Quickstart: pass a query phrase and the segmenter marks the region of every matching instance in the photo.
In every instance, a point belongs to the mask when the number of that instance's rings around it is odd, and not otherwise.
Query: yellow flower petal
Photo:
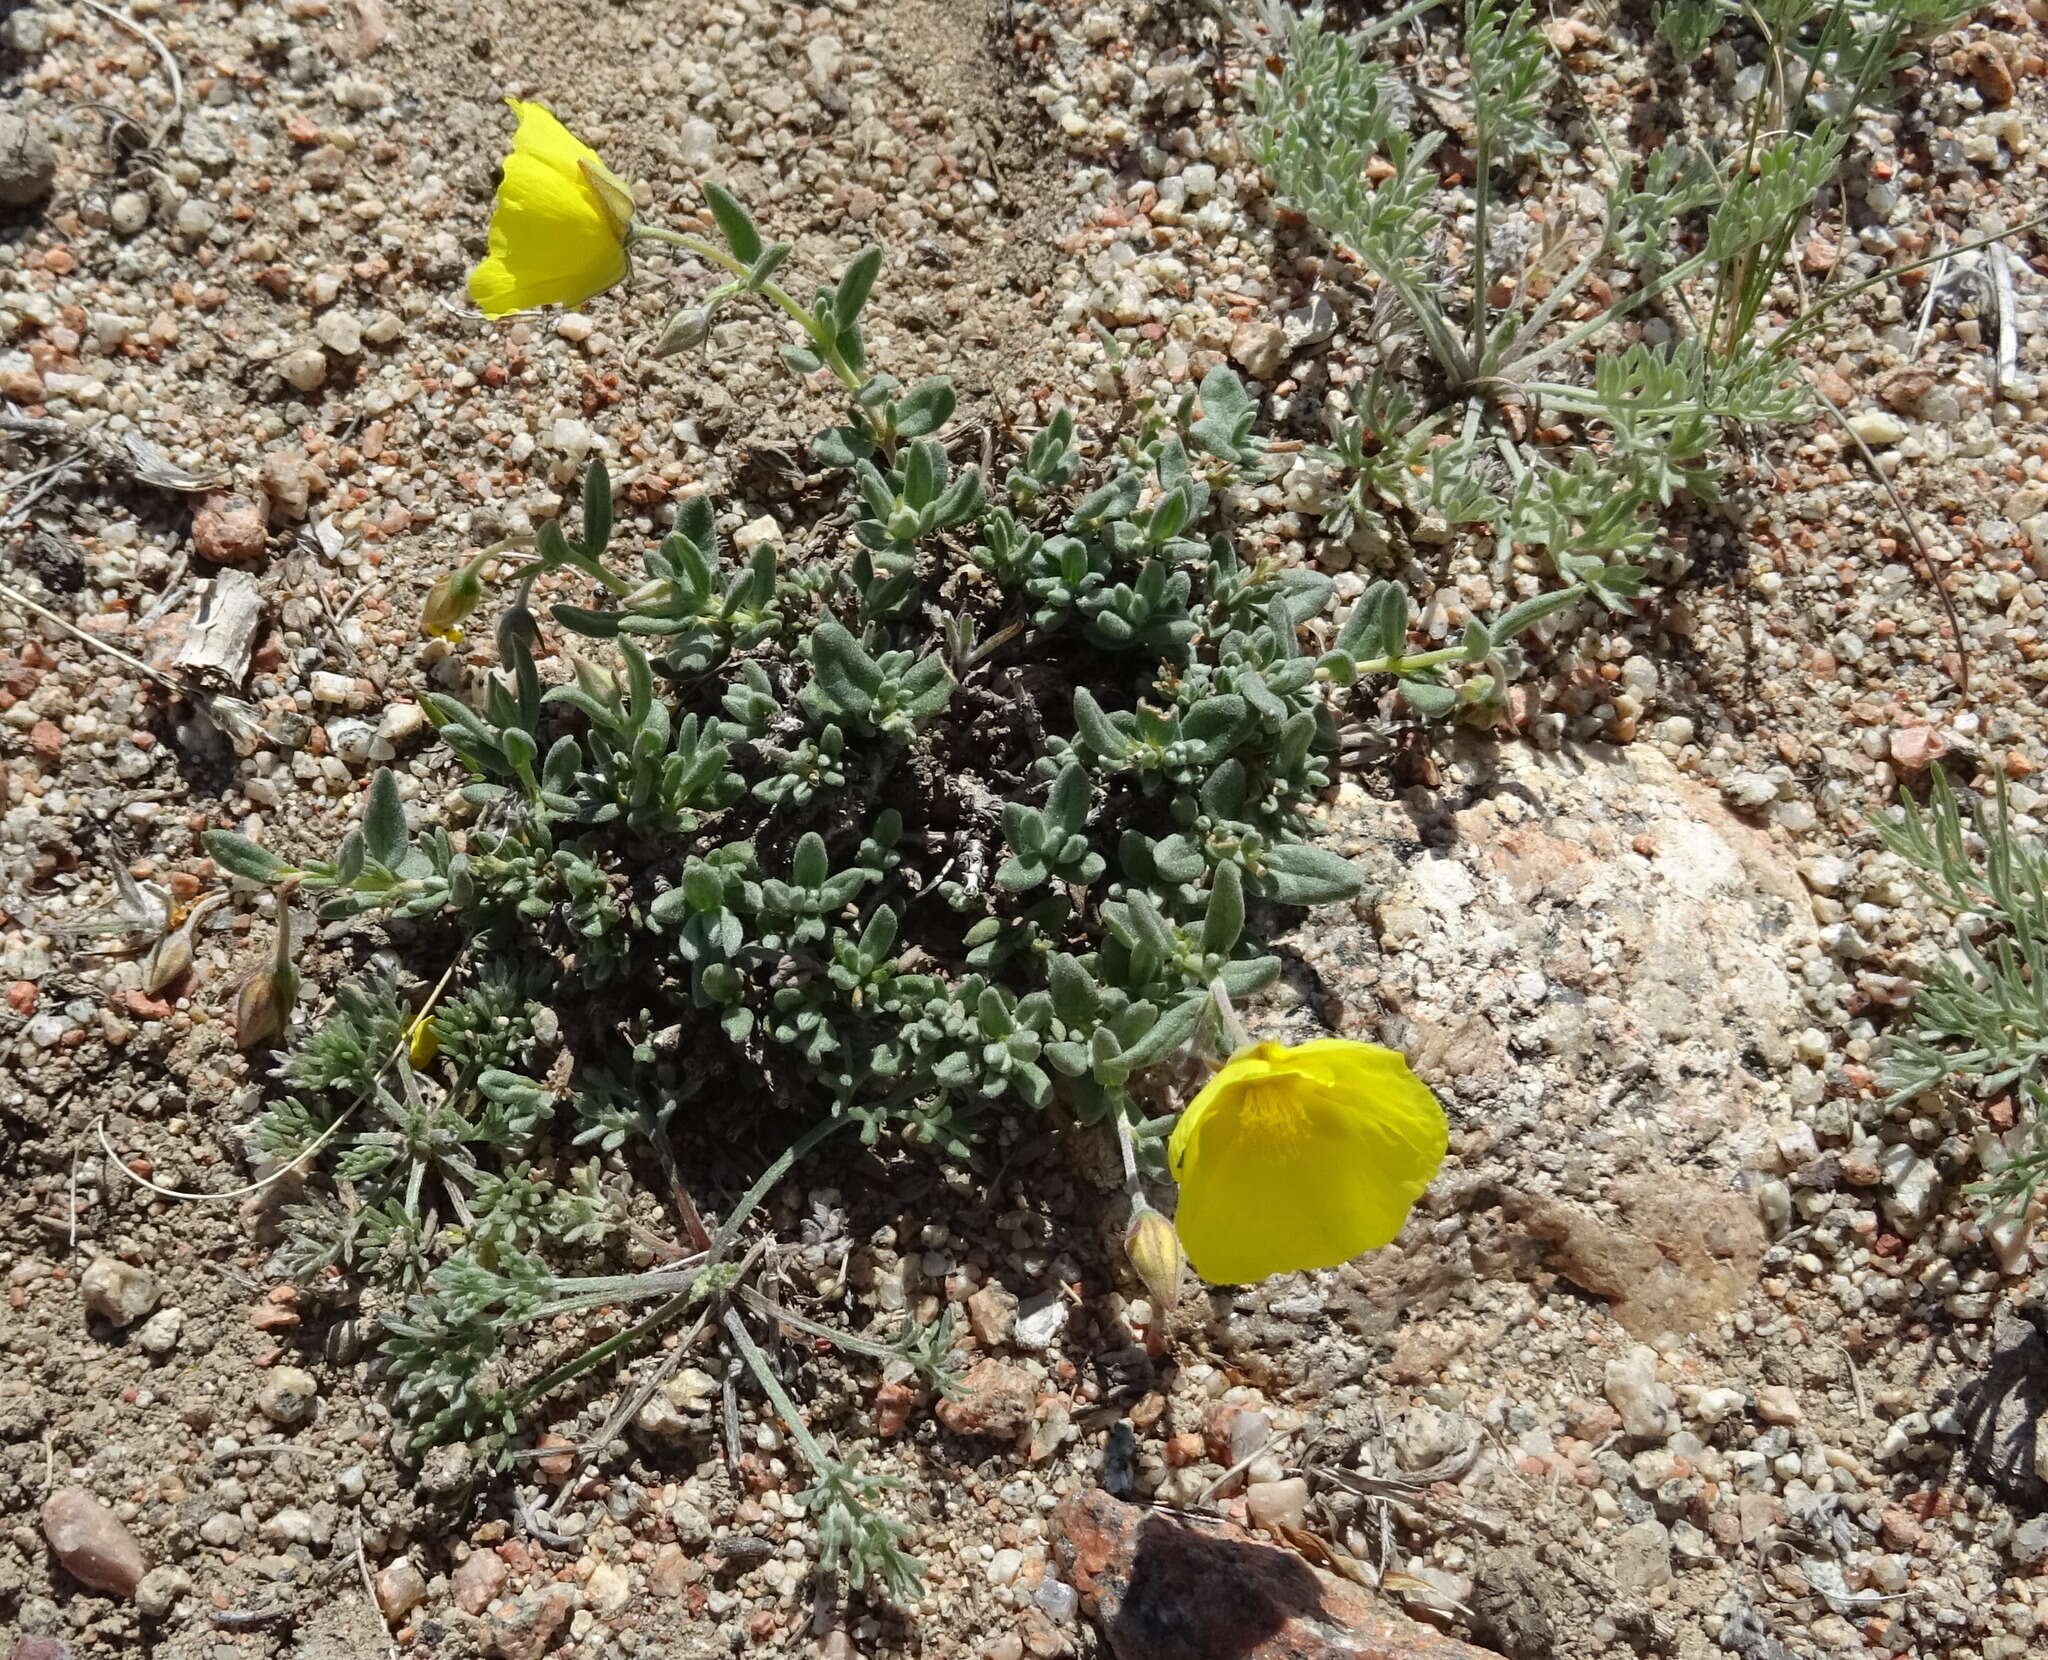
[[[489,234],[489,256],[469,275],[469,293],[488,317],[550,304],[576,305],[617,283],[628,271],[623,224],[615,216],[620,199],[630,207],[630,190],[540,104],[511,102],[520,119],[512,152],[506,160]]]
[[[588,160],[603,164],[596,151],[578,139],[541,103],[508,98],[504,101],[515,113],[518,123],[514,138],[514,150],[543,163],[571,183],[578,177],[580,162]]]
[[[422,1015],[413,1022],[408,1031],[408,1057],[411,1065],[416,1068],[425,1067],[439,1054],[441,1043],[438,1027],[430,1015]]]
[[[1195,1272],[1213,1283],[1246,1283],[1289,1271],[1329,1267],[1391,1242],[1440,1167],[1447,1148],[1447,1123],[1434,1097],[1393,1050],[1328,1038],[1293,1047],[1263,1042],[1240,1051],[1205,1086],[1177,1123],[1169,1148],[1170,1166],[1182,1189],[1175,1223]]]

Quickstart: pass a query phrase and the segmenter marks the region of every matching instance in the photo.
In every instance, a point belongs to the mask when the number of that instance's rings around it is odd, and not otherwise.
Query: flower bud
[[[427,635],[451,640],[459,637],[458,625],[480,604],[484,596],[481,575],[481,560],[475,560],[441,576],[433,585],[421,615],[421,630]]]
[[[1158,1321],[1162,1324],[1179,1299],[1186,1259],[1172,1221],[1138,1198],[1124,1240],[1125,1253],[1154,1302]]]
[[[709,336],[713,316],[708,308],[700,307],[679,312],[670,320],[648,354],[658,359],[697,347]]]
[[[235,1040],[238,1048],[245,1051],[274,1042],[286,1030],[299,985],[299,976],[291,960],[290,912],[284,896],[280,891],[277,909],[277,930],[271,963],[247,977],[237,991],[235,1006]]]
[[[283,985],[268,967],[250,974],[238,988],[235,1005],[235,1041],[238,1048],[245,1051],[272,1043],[283,1034],[287,1021],[290,999],[287,993],[295,993],[296,987]]]
[[[503,614],[497,625],[495,641],[500,662],[509,663],[516,661],[522,648],[529,656],[540,635],[539,626],[533,612],[522,601],[515,604]]]

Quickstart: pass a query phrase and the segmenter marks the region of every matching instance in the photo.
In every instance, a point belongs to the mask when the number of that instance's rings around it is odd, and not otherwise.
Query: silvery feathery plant
[[[1247,135],[1280,200],[1355,257],[1372,279],[1390,332],[1418,341],[1423,363],[1410,373],[1385,360],[1334,409],[1322,458],[1345,484],[1324,525],[1331,534],[1390,530],[1390,513],[1432,518],[1546,558],[1563,595],[1624,610],[1641,586],[1659,540],[1658,515],[1682,493],[1710,496],[1733,429],[1796,419],[1808,402],[1788,355],[1830,296],[1773,336],[1763,328],[1766,304],[1817,201],[1841,171],[1858,112],[1888,97],[1913,39],[1939,32],[1963,14],[1953,0],[1781,0],[1752,10],[1708,0],[1675,0],[1660,16],[1682,67],[1726,24],[1754,30],[1773,71],[1751,103],[1740,141],[1724,149],[1672,141],[1633,167],[1610,155],[1614,176],[1597,222],[1552,215],[1532,253],[1510,255],[1493,222],[1504,185],[1562,147],[1567,86],[1531,3],[1462,0],[1463,85],[1418,101],[1372,53],[1376,43],[1431,6],[1425,0],[1345,34],[1317,6],[1297,13],[1281,0],[1255,0],[1267,64],[1254,76]],[[1447,268],[1438,250],[1451,226],[1436,153],[1452,137],[1471,155],[1465,266]],[[1628,342],[1618,325],[1654,315],[1667,327],[1665,343]],[[1526,433],[1539,412],[1570,427],[1535,444]],[[1467,699],[1488,706],[1500,687],[1497,674],[1468,684]],[[1439,111],[1441,126],[1417,121],[1423,108]]]
[[[1258,991],[1281,967],[1260,940],[1278,917],[1359,894],[1359,871],[1309,838],[1309,814],[1335,777],[1338,705],[1367,685],[1448,709],[1447,668],[1492,657],[1551,602],[1514,607],[1447,649],[1415,649],[1407,596],[1383,582],[1333,622],[1329,578],[1240,550],[1223,529],[1219,492],[1266,466],[1249,394],[1226,369],[1099,445],[1061,408],[991,475],[961,460],[948,379],[905,385],[868,364],[862,313],[885,260],[871,249],[801,307],[778,284],[734,281],[716,304],[769,300],[804,331],[783,356],[798,376],[829,369],[849,400],[810,448],[819,488],[842,505],[844,533],[776,536],[734,551],[707,496],[690,497],[651,543],[621,534],[603,461],[584,476],[580,514],[542,524],[494,631],[500,666],[474,701],[430,692],[424,702],[461,785],[466,823],[415,823],[394,774],[374,778],[361,822],[326,860],[292,860],[231,832],[207,840],[223,870],[315,897],[325,920],[380,919],[410,972],[373,969],[286,1055],[256,1138],[265,1157],[302,1177],[289,1255],[314,1286],[355,1291],[383,1309],[376,1350],[409,1448],[461,1440],[499,1463],[517,1459],[531,1409],[563,1384],[677,1324],[725,1344],[754,1374],[809,1465],[828,1565],[903,1593],[915,1569],[873,1504],[882,1489],[810,1432],[749,1323],[822,1337],[948,1389],[950,1327],[862,1338],[756,1295],[737,1268],[738,1222],[766,1192],[766,1177],[714,1237],[702,1229],[677,1160],[683,1132],[749,1115],[807,1129],[799,1150],[836,1127],[967,1155],[992,1116],[1027,1112],[1116,1127],[1136,1167],[1157,1165],[1164,1123],[1146,1075],[1178,1055],[1215,999]],[[679,1235],[653,1270],[616,1272],[632,1180],[678,1200]],[[649,1311],[551,1369],[523,1339],[592,1308]],[[436,586],[427,623],[445,633],[484,602],[483,563],[474,560]],[[768,259],[750,215],[721,191],[711,201],[734,266]]]
[[[1904,1019],[1891,1035],[1882,1079],[1895,1103],[1949,1090],[1974,1105],[2004,1098],[2013,1115],[1974,1190],[1993,1223],[2025,1218],[2048,1177],[2048,845],[2018,827],[2002,773],[1993,799],[1966,816],[1946,775],[1936,767],[1925,807],[1908,797],[1897,815],[1876,821],[1882,844],[1907,861],[1919,886],[1957,921],[1956,942],[1937,958]]]

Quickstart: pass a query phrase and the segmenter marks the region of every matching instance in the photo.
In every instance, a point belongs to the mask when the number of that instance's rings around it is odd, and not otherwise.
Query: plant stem
[[[848,394],[859,393],[865,378],[843,359],[834,340],[811,313],[774,281],[761,283],[756,291],[773,303],[802,328],[817,352]],[[628,233],[628,243],[644,240],[675,246],[713,263],[744,282],[749,269],[732,255],[699,237],[635,221]]]
[[[1483,105],[1474,105],[1474,235],[1471,253],[1471,358],[1476,363],[1483,361],[1488,335],[1488,303],[1486,293],[1486,264],[1488,241],[1488,201],[1491,166],[1489,125]]]
[[[851,1332],[835,1329],[800,1314],[751,1287],[742,1287],[737,1295],[754,1311],[804,1334],[826,1341],[847,1352],[886,1362],[903,1358],[897,1349],[876,1340]]]
[[[791,1398],[784,1389],[761,1349],[757,1346],[736,1311],[728,1308],[722,1323],[749,1369],[761,1386],[814,1473],[822,1476],[832,1463],[813,1436]]]
[[[521,1412],[554,1389],[597,1366],[616,1353],[658,1329],[689,1305],[692,1295],[686,1290],[674,1296],[636,1324],[615,1334],[528,1384],[513,1397],[513,1411]]]
[[[1209,995],[1224,1034],[1230,1041],[1234,1050],[1249,1046],[1252,1040],[1236,1011],[1231,998],[1221,979],[1211,981]]]
[[[2048,224],[2048,213],[2043,213],[2003,231],[1951,247],[1901,266],[1888,269],[1822,298],[1795,320],[1769,344],[1772,350],[1781,353],[1813,331],[1827,312],[1843,301],[1909,273],[2018,236]]]
[[[837,1118],[826,1120],[805,1133],[763,1173],[741,1199],[713,1238],[707,1257],[707,1263],[715,1263],[731,1248],[742,1226],[776,1183],[784,1177],[797,1161],[835,1131],[847,1125],[852,1120]]]

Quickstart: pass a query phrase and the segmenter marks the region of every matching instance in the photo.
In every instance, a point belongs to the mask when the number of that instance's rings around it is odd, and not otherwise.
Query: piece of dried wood
[[[200,603],[199,611],[175,657],[174,667],[235,690],[240,688],[248,672],[253,648],[262,617],[262,600],[256,579],[247,572],[227,569],[212,579]]]

